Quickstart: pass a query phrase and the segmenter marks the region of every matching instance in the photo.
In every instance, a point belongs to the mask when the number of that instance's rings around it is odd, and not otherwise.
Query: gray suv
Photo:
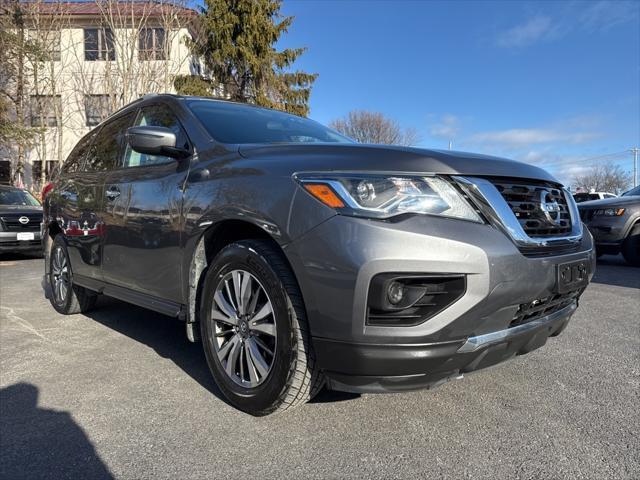
[[[258,416],[295,407],[313,397],[321,387],[352,392],[394,392],[429,387],[534,350],[565,329],[594,271],[595,257],[591,235],[582,225],[574,199],[557,180],[540,168],[503,159],[466,153],[358,144],[310,120],[267,109],[211,99],[162,95],[139,99],[117,113],[80,140],[53,183],[45,188],[43,233],[51,304],[61,314],[89,312],[101,293],[183,320],[189,340],[201,340],[213,378],[232,405]]]
[[[579,210],[581,218],[592,234],[596,245],[597,255],[610,254],[616,255],[620,253],[630,265],[640,266],[640,185],[618,197],[584,202],[579,204]]]

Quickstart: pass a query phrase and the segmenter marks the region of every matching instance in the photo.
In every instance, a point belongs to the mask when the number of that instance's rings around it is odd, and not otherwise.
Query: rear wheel
[[[628,263],[634,266],[640,266],[640,224],[636,224],[632,229],[630,233],[625,240],[622,246],[622,252],[623,256]]]
[[[93,308],[97,298],[96,294],[80,286],[74,285],[72,272],[66,245],[61,235],[57,235],[54,239],[50,257],[49,271],[50,301],[55,310],[63,314],[73,314],[86,312]]]
[[[209,367],[220,389],[234,406],[251,414],[261,416],[300,405],[312,398],[322,386],[323,379],[315,364],[315,356],[310,342],[305,310],[296,280],[281,254],[270,242],[259,240],[248,240],[234,243],[226,247],[219,253],[206,273],[200,313],[202,340]]]

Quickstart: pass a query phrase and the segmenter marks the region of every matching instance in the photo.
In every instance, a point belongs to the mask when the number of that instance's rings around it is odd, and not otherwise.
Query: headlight
[[[620,216],[624,214],[625,210],[624,208],[608,208],[604,209],[600,209],[596,210],[595,209],[594,216],[606,216],[611,217],[616,216]]]
[[[299,174],[295,176],[305,189],[324,204],[333,208],[343,214],[372,218],[384,219],[403,214],[419,214],[434,215],[457,218],[482,223],[482,219],[458,191],[445,179],[438,177],[409,177],[399,176],[348,174],[331,175],[317,174]]]

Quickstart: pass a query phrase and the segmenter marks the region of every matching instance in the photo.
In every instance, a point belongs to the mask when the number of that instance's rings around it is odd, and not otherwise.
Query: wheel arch
[[[204,273],[220,251],[229,244],[237,241],[254,239],[267,240],[280,252],[295,277],[295,273],[280,243],[269,233],[259,226],[249,221],[233,219],[226,219],[209,226],[200,236],[191,256],[188,274],[188,310],[186,331],[188,339],[193,342],[198,341],[198,310],[197,305],[199,304],[204,280]]]
[[[45,261],[45,274],[48,275],[49,273],[49,256],[53,245],[53,241],[55,237],[61,234],[64,235],[63,230],[57,222],[48,222],[42,231],[42,238],[41,242],[42,246],[43,254]]]

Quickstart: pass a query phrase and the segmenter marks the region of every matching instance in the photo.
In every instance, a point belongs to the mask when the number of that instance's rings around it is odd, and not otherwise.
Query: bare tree
[[[29,99],[29,114],[31,126],[37,127],[38,140],[34,145],[36,156],[40,161],[40,172],[39,185],[35,183],[34,173],[32,169],[32,188],[38,191],[47,182],[48,170],[47,166],[49,161],[56,161],[60,165],[63,161],[64,125],[68,119],[70,112],[63,108],[62,94],[64,89],[64,70],[68,65],[61,53],[61,31],[69,26],[68,3],[59,1],[45,4],[45,0],[33,0],[25,4],[29,39],[41,54],[35,58],[31,58],[28,64],[28,75],[32,82]]]
[[[188,57],[178,58],[171,58],[172,47],[175,43],[184,42],[185,38],[180,38],[182,27],[186,26],[190,14],[196,14],[187,8],[185,0],[158,0],[154,1],[122,0],[94,0],[100,12],[100,33],[107,41],[108,50],[105,57],[104,67],[101,71],[84,62],[77,62],[88,68],[87,74],[80,77],[84,83],[79,90],[88,94],[100,91],[108,95],[111,110],[115,110],[146,94],[172,91],[174,77],[188,61]]]
[[[18,0],[0,2],[0,130],[2,142],[0,146],[0,157],[10,159],[12,167],[11,181],[19,185],[23,183],[24,168],[27,150],[34,142],[37,131],[31,129],[28,121],[27,108],[28,88],[30,84],[28,72],[29,63],[41,57],[42,53],[37,46],[29,38],[26,32],[26,16],[25,5]]]
[[[330,122],[329,126],[335,130],[361,143],[385,144],[404,145],[404,146],[415,145],[420,139],[416,130],[411,128],[404,129],[394,120],[385,117],[382,113],[358,110],[348,112],[346,117],[334,120]]]
[[[29,169],[28,159],[40,162],[40,183],[46,183],[48,161],[63,162],[65,154],[87,127],[95,126],[110,113],[145,94],[173,91],[174,76],[185,71],[190,58],[183,54],[190,21],[196,17],[196,12],[188,8],[185,0],[94,0],[98,16],[90,25],[79,23],[73,12],[77,5],[63,0],[0,1],[0,18],[2,26],[0,33],[0,131],[3,141],[0,146],[1,156],[12,159],[13,181],[20,183]],[[96,47],[87,51],[87,30]],[[31,188],[39,188],[35,181]]]
[[[618,193],[627,189],[631,183],[631,175],[620,166],[611,162],[592,166],[584,173],[574,177],[573,183],[576,188],[582,188],[587,190],[591,190],[603,192],[611,192]]]

